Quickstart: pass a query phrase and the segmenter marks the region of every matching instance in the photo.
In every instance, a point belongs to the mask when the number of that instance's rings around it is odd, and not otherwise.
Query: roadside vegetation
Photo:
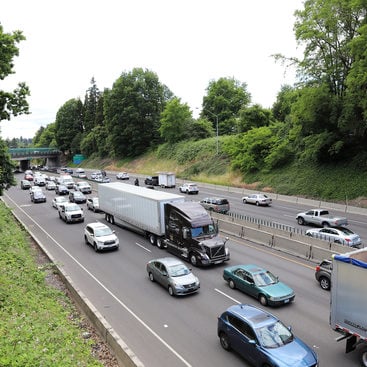
[[[279,168],[275,168],[270,171],[263,171],[244,174],[232,167],[232,163],[225,151],[228,138],[224,137],[219,139],[220,152],[218,156],[215,149],[216,143],[214,138],[184,144],[180,143],[172,146],[162,146],[157,149],[137,158],[128,160],[101,159],[93,156],[82,163],[82,167],[96,169],[103,168],[107,170],[120,171],[145,175],[154,175],[158,172],[175,172],[177,176],[182,179],[221,185],[239,187],[266,192],[296,196],[319,200],[337,202],[357,206],[367,207],[367,172],[350,163],[329,165],[325,164],[316,165],[311,162],[301,164],[293,163]]]
[[[30,246],[31,240],[28,234],[17,223],[8,208],[0,200],[0,320],[0,366],[5,367],[50,367],[69,367],[82,366],[94,367],[103,366],[92,353],[95,341],[90,338],[83,338],[85,320],[78,313],[68,297],[61,291],[46,283],[46,276],[53,270],[49,262],[41,265],[37,261],[37,252],[34,247]]]

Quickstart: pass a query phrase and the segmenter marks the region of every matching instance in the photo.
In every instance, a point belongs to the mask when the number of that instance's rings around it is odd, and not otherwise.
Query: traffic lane
[[[233,258],[233,250],[235,249],[231,249],[232,253],[232,260]],[[221,311],[219,313],[224,309],[226,308],[224,306],[222,309],[221,307]],[[208,272],[206,271],[210,269],[206,269],[205,271],[204,269],[205,273]],[[98,260],[97,265],[100,263]],[[159,309],[161,309],[161,306],[159,306]],[[162,289],[161,291],[165,291],[164,292],[166,291]],[[202,276],[200,276],[201,280],[202,278]],[[202,284],[203,284],[203,280],[202,279]],[[202,293],[202,289],[201,292],[199,293]],[[205,321],[204,326],[206,323]],[[215,313],[218,314],[218,313],[219,312]],[[70,225],[73,226],[75,225]],[[247,297],[246,295],[245,297]],[[134,257],[135,259],[135,256]],[[144,300],[143,301],[144,303]]]
[[[144,347],[145,365],[160,366],[166,364],[180,366],[176,355],[166,347],[162,347],[162,343],[155,337],[154,333],[148,332],[144,322],[138,318],[133,310],[125,305],[126,300],[131,300],[131,295],[125,289],[117,296],[103,283],[103,279],[97,277],[96,273],[103,272],[106,278],[118,280],[119,285],[126,284],[119,279],[129,279],[122,270],[127,269],[127,273],[132,273],[128,266],[130,262],[118,260],[116,255],[121,253],[120,251],[101,254],[96,254],[93,250],[89,251],[80,241],[79,245],[71,244],[70,235],[73,240],[78,232],[78,225],[68,225],[68,231],[64,231],[64,237],[55,241],[55,235],[43,229],[44,221],[36,223],[33,215],[25,214],[27,226],[32,228],[37,238],[41,240],[49,252],[72,279],[77,288],[83,292],[129,346],[134,351],[134,344],[138,349]],[[106,270],[120,268],[119,274],[122,278],[116,278],[116,272],[113,277]],[[53,224],[55,218],[50,218],[51,227],[56,228]],[[115,322],[111,323],[109,315],[113,315]],[[117,266],[113,263],[117,258]],[[67,225],[61,222],[61,227]],[[81,263],[81,257],[85,263]],[[137,356],[142,359],[140,353]],[[122,325],[122,328],[116,326]],[[133,282],[125,282],[128,284]]]
[[[329,322],[330,292],[323,291],[318,285],[314,277],[313,265],[295,257],[285,255],[264,247],[250,244],[248,246],[245,242],[240,245],[235,245],[229,244],[231,252],[231,264],[248,264],[252,263],[266,268],[270,270],[284,282],[294,289],[296,296],[294,303],[280,307],[266,307],[265,309],[276,315],[287,325],[291,325],[293,332],[307,343],[310,347],[314,347],[320,358],[321,363],[328,361],[327,365],[339,366],[343,366],[348,358],[341,358],[340,349],[342,346],[334,341],[336,334],[330,329]],[[217,286],[218,290],[229,296],[243,303],[248,303],[256,305],[263,308],[257,300],[237,290],[231,290],[225,281],[222,285]]]

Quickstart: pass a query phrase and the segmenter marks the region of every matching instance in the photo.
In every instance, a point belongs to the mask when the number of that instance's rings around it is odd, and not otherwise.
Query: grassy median
[[[26,231],[16,222],[9,209],[0,200],[0,341],[0,367],[50,367],[103,366],[93,352],[95,341],[89,335],[82,326],[85,322],[64,292],[45,281],[53,267],[47,263],[41,265],[37,260],[37,254]]]

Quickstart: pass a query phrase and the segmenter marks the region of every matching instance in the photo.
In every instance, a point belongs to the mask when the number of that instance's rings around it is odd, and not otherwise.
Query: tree
[[[250,104],[251,100],[251,96],[247,89],[247,83],[242,83],[232,78],[221,78],[216,81],[211,81],[207,89],[207,94],[203,99],[203,103],[201,117],[211,121],[214,131],[216,131],[216,123],[218,122],[219,135],[231,134],[236,132],[236,119],[239,115],[239,111]]]
[[[31,94],[26,84],[22,82],[18,84],[18,88],[17,88],[11,92],[7,92],[0,90],[0,121],[5,120],[10,120],[12,115],[14,116],[29,113],[29,106],[26,98]],[[11,34],[3,32],[3,28],[0,23],[0,80],[4,80],[9,74],[14,74],[13,67],[13,61],[14,57],[19,55],[19,50],[16,44],[25,39],[21,31],[16,31]]]
[[[299,97],[292,108],[291,119],[296,120],[296,125],[292,132],[297,130],[301,135],[298,141],[307,151],[306,155],[325,162],[351,158],[357,153],[362,150],[366,151],[366,121],[363,117],[362,106],[365,99],[365,92],[360,93],[361,86],[357,80],[363,80],[366,69],[357,67],[356,61],[360,55],[364,53],[366,43],[360,42],[363,29],[362,25],[366,22],[367,9],[365,0],[305,0],[304,9],[296,11],[297,20],[294,28],[297,41],[304,46],[305,51],[302,60],[297,60],[298,72],[300,78],[299,89]]]
[[[181,104],[180,99],[178,98],[173,98],[172,100],[168,101],[161,115],[160,123],[161,123],[159,130],[161,136],[164,140],[170,144],[172,144],[186,139],[190,136],[192,136],[192,131],[189,131],[189,124],[192,119],[192,115],[189,106],[186,104]]]
[[[85,98],[84,107],[84,129],[86,133],[89,133],[93,128],[96,124],[97,111],[98,105],[98,101],[100,97],[100,93],[96,85],[94,78],[92,78],[91,82],[91,86],[87,91]]]
[[[240,112],[240,116],[238,124],[238,132],[245,132],[253,128],[264,126],[268,126],[273,120],[273,118],[271,110],[262,108],[260,105],[256,104],[254,106],[248,107],[243,108]]]
[[[64,153],[71,153],[69,154],[79,153],[79,148],[76,152],[75,140],[74,140],[77,135],[80,142],[80,133],[83,133],[83,105],[80,99],[71,99],[64,104],[58,111],[56,116],[55,127],[55,138],[58,146],[60,150]]]
[[[25,83],[19,83],[17,88],[11,92],[0,90],[0,121],[5,120],[10,120],[11,116],[15,116],[28,113],[29,109],[28,103],[26,99],[30,94],[29,89]],[[13,61],[14,57],[19,55],[19,50],[16,44],[25,39],[21,31],[16,31],[12,33],[4,33],[2,25],[0,23],[0,80],[4,80],[8,76],[14,73],[13,68]],[[13,167],[10,156],[7,152],[7,148],[3,140],[0,138],[0,195],[2,195],[4,189],[16,184],[13,175]]]
[[[137,156],[147,151],[150,147],[155,146],[162,140],[159,133],[160,121],[160,117],[165,105],[166,100],[167,90],[160,82],[156,74],[148,70],[144,70],[140,68],[135,68],[131,73],[123,73],[115,82],[112,89],[104,92],[104,104],[105,122],[109,136],[107,142],[110,148],[112,155],[116,157],[132,157]]]
[[[50,123],[44,128],[45,127],[40,127],[35,136],[33,139],[33,146],[36,147],[47,147],[56,148],[57,146],[55,138],[55,134],[56,124],[54,123]]]

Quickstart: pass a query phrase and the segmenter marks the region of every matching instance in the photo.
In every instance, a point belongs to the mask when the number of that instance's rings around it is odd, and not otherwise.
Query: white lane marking
[[[236,304],[240,304],[242,303],[232,297],[216,288],[214,290],[217,292],[230,299],[234,302],[238,303]]]
[[[192,367],[192,365],[188,362],[177,352],[163,339],[151,328],[136,314],[113,293],[99,280],[83,265],[70,253],[64,248],[50,235],[32,218],[22,209],[7,195],[6,195],[14,204],[16,206],[33,222],[39,227],[41,231],[45,233],[60,249],[64,252],[83,270],[95,281],[114,299],[144,327],[158,340],[179,359],[182,363],[188,367]]]
[[[143,249],[148,252],[151,253],[152,251],[147,248],[143,245],[142,245],[137,242],[135,244]]]

